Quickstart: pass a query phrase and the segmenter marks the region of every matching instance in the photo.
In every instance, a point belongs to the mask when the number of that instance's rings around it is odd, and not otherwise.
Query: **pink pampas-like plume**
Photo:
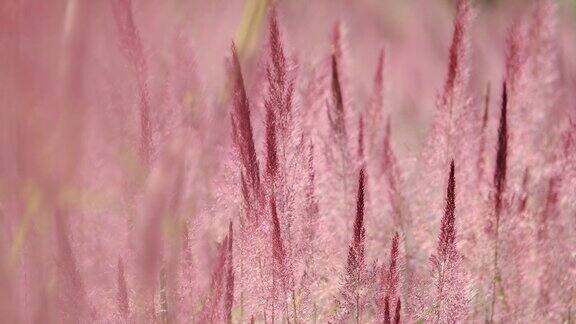
[[[397,226],[403,227],[401,221],[408,221],[402,217],[404,198],[401,190],[402,182],[398,162],[391,143],[391,121],[389,116],[386,121],[384,138],[383,142],[382,163],[382,171],[386,180],[388,196],[394,213],[393,218]]]
[[[232,223],[230,223],[228,233],[218,248],[218,257],[212,271],[211,282],[207,297],[199,316],[199,323],[231,323],[231,314],[233,305],[234,287],[234,278],[232,252],[233,238],[233,234]]]
[[[398,260],[399,254],[399,237],[398,233],[395,233],[392,242],[390,250],[390,262],[387,271],[384,265],[381,268],[379,293],[380,297],[378,303],[381,311],[380,315],[384,320],[384,322],[390,323],[391,318],[390,315],[390,300],[394,300],[397,296],[398,300],[400,298],[398,295],[399,277]]]
[[[306,219],[308,220],[305,232],[305,240],[310,244],[316,232],[317,224],[318,223],[319,209],[318,200],[316,196],[316,175],[314,165],[314,144],[310,141],[308,145],[309,148],[307,162],[307,181],[305,189],[306,201]]]
[[[294,84],[289,74],[288,63],[283,48],[276,10],[273,8],[270,13],[269,34],[269,47],[270,62],[266,69],[266,73],[268,85],[268,94],[265,101],[266,115],[266,119],[265,123],[266,127],[266,150],[267,154],[266,167],[266,173],[272,182],[276,181],[279,164],[278,157],[279,150],[284,155],[286,150],[288,128],[291,123],[292,98],[294,90]]]
[[[139,153],[142,160],[145,165],[149,165],[152,153],[152,125],[149,92],[147,82],[148,74],[145,56],[140,36],[133,17],[131,0],[111,0],[114,16],[120,39],[120,43],[124,54],[135,72],[138,84],[140,104],[140,136]]]
[[[463,321],[467,313],[467,299],[461,266],[461,257],[456,248],[456,229],[455,225],[456,193],[455,170],[454,161],[452,161],[450,167],[450,172],[446,192],[444,215],[442,219],[436,254],[431,257],[435,281],[435,295],[433,304],[434,316],[433,320],[435,323],[456,322]]]
[[[249,205],[254,206],[261,198],[260,178],[258,161],[255,148],[252,127],[250,117],[250,107],[244,84],[240,63],[234,43],[232,46],[231,75],[233,86],[233,108],[231,114],[233,140],[241,162],[242,168],[242,172],[248,191],[245,192],[249,194]],[[257,214],[249,213],[249,217],[258,217]]]
[[[456,206],[455,201],[455,173],[454,162],[451,162],[449,179],[446,194],[446,203],[445,212],[441,222],[441,226],[438,247],[438,254],[443,261],[447,260],[455,251],[455,241],[456,237],[455,220],[455,210]]]
[[[120,39],[120,44],[127,59],[137,73],[146,73],[146,63],[142,43],[139,32],[135,24],[132,9],[132,0],[111,0],[113,12]]]
[[[272,227],[272,249],[274,277],[280,279],[282,292],[285,293],[289,283],[290,277],[288,269],[286,250],[279,218],[278,217],[276,202],[273,196],[270,199],[270,207]]]
[[[384,306],[383,323],[386,324],[391,324],[390,307],[389,295],[384,298]]]
[[[344,104],[344,100],[342,91],[341,80],[336,54],[332,54],[331,59],[331,93],[332,99],[333,109],[328,111],[328,115],[331,125],[332,129],[338,137],[342,138],[346,138],[345,111]]]
[[[506,82],[503,83],[500,122],[499,123],[497,150],[493,183],[494,187],[494,214],[493,227],[491,226],[494,236],[494,244],[493,269],[494,273],[491,285],[492,285],[491,300],[490,322],[492,322],[495,314],[496,306],[497,283],[500,275],[499,264],[499,236],[503,198],[506,182],[507,166],[508,144],[507,117],[507,107],[508,103],[507,86]]]
[[[130,315],[128,291],[125,273],[124,268],[124,264],[122,258],[119,258],[117,268],[117,278],[116,282],[118,291],[117,292],[117,300],[118,310],[122,317],[124,321],[128,321]]]
[[[471,17],[471,10],[469,0],[458,0],[457,7],[457,13],[452,40],[449,52],[449,60],[447,76],[445,82],[443,94],[441,98],[441,107],[452,112],[452,107],[453,97],[458,89],[464,89],[466,86],[467,62],[466,62],[468,54],[467,34]]]
[[[358,188],[357,195],[356,216],[354,224],[353,236],[353,240],[349,250],[347,265],[347,271],[350,276],[358,278],[365,269],[364,251],[365,237],[364,212],[365,212],[365,171],[363,167],[359,173]]]
[[[360,323],[364,301],[363,292],[367,273],[365,259],[365,226],[364,222],[365,206],[365,169],[361,168],[359,172],[356,208],[356,213],[353,230],[353,237],[349,248],[345,272],[344,285],[341,290],[341,300],[338,300],[340,311],[337,315],[338,320],[343,320],[348,318],[352,312],[355,318],[356,323]]]
[[[390,263],[387,275],[387,283],[388,281],[387,293],[390,297],[392,299],[397,296],[397,292],[399,283],[399,271],[398,267],[399,247],[399,234],[395,232],[392,242],[390,253]]]
[[[266,175],[271,183],[270,185],[274,184],[274,182],[277,176],[278,168],[278,157],[277,136],[276,131],[277,127],[276,114],[273,110],[273,108],[267,106],[266,112],[265,129],[265,136],[266,158]]]
[[[272,301],[272,313],[273,319],[276,315],[276,308],[280,307],[280,309],[286,308],[285,299],[287,293],[289,289],[291,275],[288,268],[285,244],[282,235],[282,230],[278,216],[276,203],[273,194],[270,199],[270,210],[272,226],[272,256],[273,260],[272,265],[272,285],[271,289]],[[280,292],[280,297],[277,296],[278,289]]]
[[[274,260],[279,267],[283,270],[285,265],[286,257],[284,245],[281,232],[280,223],[278,217],[275,199],[272,197],[270,200],[270,205],[272,225],[273,226],[272,235],[272,244],[273,256]]]
[[[503,194],[505,187],[507,164],[508,141],[507,118],[507,102],[508,104],[507,85],[505,81],[503,84],[500,121],[498,133],[498,146],[496,158],[496,164],[494,176],[495,202],[495,209],[497,222],[499,218],[502,205]]]
[[[381,137],[382,131],[381,131],[385,116],[389,115],[389,112],[384,111],[385,109],[384,103],[385,91],[385,75],[386,54],[384,49],[382,48],[379,54],[378,61],[374,78],[373,93],[366,110],[367,141],[369,156],[380,153],[378,142]]]
[[[265,104],[266,108],[273,110],[277,116],[278,125],[276,125],[280,134],[285,135],[292,118],[292,103],[294,91],[294,83],[289,66],[288,60],[284,52],[276,9],[272,8],[270,15],[270,22],[269,47],[270,62],[266,70],[269,90],[269,94]]]
[[[393,324],[400,324],[401,322],[401,301],[399,296],[396,303],[395,312],[395,314]]]
[[[465,109],[467,98],[467,91],[469,80],[469,58],[470,54],[469,43],[469,33],[472,17],[472,12],[469,0],[458,0],[457,5],[457,10],[449,53],[449,59],[444,87],[438,103],[438,110],[434,119],[433,124],[432,132],[429,136],[429,140],[434,144],[428,149],[433,151],[424,150],[424,159],[432,163],[432,166],[439,169],[448,162],[453,151],[459,147],[453,147],[455,139],[454,134],[457,129],[453,123],[466,113]],[[435,151],[432,147],[438,147]]]
[[[346,125],[346,114],[344,93],[342,84],[343,80],[343,63],[343,44],[342,26],[340,22],[335,24],[333,31],[332,44],[332,53],[330,57],[331,76],[330,83],[330,97],[331,95],[330,106],[328,112],[328,116],[331,128],[340,141],[345,141],[347,136]]]

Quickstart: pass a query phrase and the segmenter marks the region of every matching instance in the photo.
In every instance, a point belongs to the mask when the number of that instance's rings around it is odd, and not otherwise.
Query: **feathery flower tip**
[[[250,110],[249,103],[244,84],[239,58],[234,43],[231,44],[232,62],[233,94],[233,107],[231,115],[232,119],[234,142],[236,145],[246,178],[247,183],[250,190],[251,197],[258,197],[260,189],[259,167],[255,148],[252,127],[250,117]]]
[[[439,255],[444,258],[448,257],[453,252],[455,248],[454,244],[456,235],[455,228],[455,173],[454,160],[451,163],[446,195],[446,205],[444,215],[441,222],[441,227],[439,243]]]
[[[498,133],[498,145],[496,159],[496,166],[494,176],[494,182],[496,198],[496,208],[497,218],[499,216],[502,200],[502,196],[504,189],[506,179],[508,146],[507,116],[507,109],[508,99],[506,82],[503,82],[502,94],[501,111]]]

